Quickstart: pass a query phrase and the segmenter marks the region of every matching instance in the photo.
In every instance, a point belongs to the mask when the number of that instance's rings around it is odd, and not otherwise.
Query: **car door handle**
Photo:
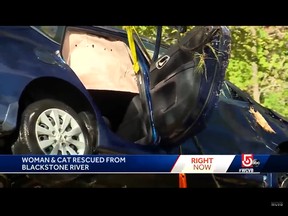
[[[155,65],[157,69],[162,69],[160,68],[164,67],[165,64],[169,61],[170,57],[171,56],[165,55],[163,56],[157,61]]]

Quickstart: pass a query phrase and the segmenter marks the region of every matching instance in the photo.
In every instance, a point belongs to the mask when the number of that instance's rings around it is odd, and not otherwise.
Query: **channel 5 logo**
[[[260,161],[258,159],[254,159],[254,155],[252,154],[242,154],[241,157],[241,167],[245,168],[249,168],[258,167],[260,165]]]
[[[254,156],[253,154],[242,154],[241,157],[241,166],[244,168],[253,168],[253,164]]]
[[[260,165],[260,161],[258,159],[254,159],[254,155],[252,154],[242,154],[241,157],[241,167],[243,167],[239,169],[239,172],[244,173],[253,173],[254,171],[253,167],[258,167]]]

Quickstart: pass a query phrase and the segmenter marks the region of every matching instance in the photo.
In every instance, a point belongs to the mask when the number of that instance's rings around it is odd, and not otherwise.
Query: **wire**
[[[157,33],[156,38],[155,51],[153,55],[152,61],[155,62],[158,58],[159,53],[161,44],[162,32],[162,26],[157,26]]]
[[[200,144],[199,141],[196,136],[194,136],[192,137],[196,145],[196,146],[200,152],[200,153],[204,155],[204,153],[205,155],[204,150]],[[221,186],[217,179],[216,178],[214,173],[210,174],[212,175],[212,178],[214,182],[215,183],[217,188],[221,188]]]

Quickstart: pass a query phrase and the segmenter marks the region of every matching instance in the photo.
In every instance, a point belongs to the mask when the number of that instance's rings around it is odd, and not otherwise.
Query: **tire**
[[[90,139],[89,143],[91,143],[92,149],[92,154],[96,151],[98,138],[98,131],[96,117],[95,119],[94,115],[88,112],[83,111],[79,113],[79,116],[85,125],[86,128],[90,137]]]
[[[6,175],[2,174],[0,174],[0,188],[9,188],[10,187],[10,183],[9,180]]]
[[[81,155],[92,154],[93,146],[93,142],[87,128],[89,123],[82,118],[70,107],[59,101],[51,99],[45,99],[34,102],[26,107],[22,114],[19,129],[19,133],[17,141],[12,145],[12,154],[23,155],[21,154],[28,155],[35,154],[42,155],[63,155],[67,154],[74,155]],[[50,175],[47,179],[47,175],[38,174],[28,176],[45,185],[50,185],[57,184],[64,181],[70,181],[79,176],[75,174],[59,175]]]

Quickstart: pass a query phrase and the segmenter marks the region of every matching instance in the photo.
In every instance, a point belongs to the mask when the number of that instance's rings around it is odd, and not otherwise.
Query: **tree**
[[[242,89],[248,92],[256,101],[269,108],[273,109],[286,116],[288,116],[287,101],[287,90],[288,72],[287,74],[288,64],[287,51],[288,43],[286,42],[288,38],[288,34],[286,33],[287,27],[276,26],[272,27],[262,26],[230,26],[232,37],[232,50],[231,59],[227,71],[227,76],[226,78]]]

